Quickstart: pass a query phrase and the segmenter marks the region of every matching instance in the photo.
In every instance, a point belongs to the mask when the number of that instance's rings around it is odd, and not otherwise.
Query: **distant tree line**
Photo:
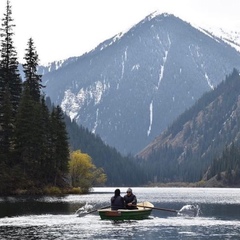
[[[232,143],[230,147],[226,147],[221,156],[217,158],[214,158],[214,159],[207,173],[207,179],[209,179],[215,176],[217,177],[217,180],[221,180],[225,181],[225,183],[230,185],[239,184],[240,182],[240,148],[233,143]]]

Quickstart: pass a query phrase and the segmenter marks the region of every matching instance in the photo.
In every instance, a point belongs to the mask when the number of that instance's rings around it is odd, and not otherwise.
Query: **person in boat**
[[[125,196],[124,197],[125,208],[130,209],[137,209],[137,199],[135,195],[133,193],[131,188],[128,188]]]
[[[120,189],[116,189],[114,193],[114,196],[111,197],[111,209],[114,210],[123,209],[124,207],[124,200],[122,196],[120,194]]]

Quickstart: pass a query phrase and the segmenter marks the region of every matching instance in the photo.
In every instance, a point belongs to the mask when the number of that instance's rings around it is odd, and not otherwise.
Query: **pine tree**
[[[37,111],[35,108],[34,102],[31,98],[29,88],[24,88],[23,95],[20,104],[19,109],[16,120],[15,143],[15,165],[20,165],[23,172],[26,174],[33,172],[32,165],[35,164],[35,160],[33,154],[35,147],[36,141],[34,141],[34,136],[36,133],[35,123],[36,119],[35,115]]]
[[[2,160],[7,164],[9,164],[9,160],[11,147],[11,140],[10,136],[13,134],[11,134],[13,131],[13,126],[12,121],[13,123],[12,110],[12,106],[10,100],[10,93],[8,87],[6,87],[5,91],[3,94],[3,96],[1,108],[2,112],[1,113],[1,120],[0,131],[1,135],[0,140],[0,154],[1,160]]]
[[[16,162],[15,163],[20,165],[22,170],[26,176],[35,182],[35,186],[41,186],[48,182],[48,174],[51,173],[51,164],[49,164],[49,158],[50,130],[50,119],[49,121],[50,114],[46,105],[45,102],[44,96],[41,96],[41,75],[37,75],[38,60],[38,56],[31,37],[28,42],[28,47],[24,58],[26,62],[23,64],[25,76],[25,81],[23,85],[23,92],[16,120],[15,149]]]
[[[26,62],[23,66],[25,75],[25,79],[24,86],[28,86],[30,93],[30,94],[32,97],[36,102],[40,102],[41,88],[43,87],[41,83],[42,82],[41,77],[41,75],[37,74],[37,69],[39,58],[38,60],[38,55],[35,49],[34,43],[32,38],[30,38],[28,42],[28,48],[26,49],[26,53],[24,58]]]
[[[38,152],[39,156],[40,163],[41,169],[39,173],[38,174],[40,180],[41,178],[42,183],[46,184],[46,185],[50,183],[51,181],[54,170],[53,163],[51,157],[51,151],[52,153],[51,144],[51,130],[50,113],[46,103],[45,99],[42,95],[41,100],[40,115],[39,120],[36,124],[36,127],[38,127],[40,131],[39,130],[38,139],[39,143],[40,143]]]
[[[54,177],[53,182],[55,185],[59,184],[59,179],[61,182],[61,179],[66,172],[67,174],[68,168],[69,154],[68,135],[66,129],[66,125],[65,125],[63,112],[59,106],[55,107],[54,106],[51,116],[51,150],[52,148],[51,161],[53,162],[54,166],[54,173],[55,179]]]
[[[0,155],[6,153],[4,158],[8,158],[11,151],[14,126],[15,122],[14,122],[17,112],[20,100],[22,87],[21,79],[18,71],[18,67],[17,54],[14,46],[13,45],[13,38],[12,40],[14,34],[13,29],[16,26],[13,24],[12,13],[11,8],[9,0],[7,0],[6,12],[4,15],[2,26],[0,29],[1,33],[0,36],[2,37],[1,46],[0,72]]]

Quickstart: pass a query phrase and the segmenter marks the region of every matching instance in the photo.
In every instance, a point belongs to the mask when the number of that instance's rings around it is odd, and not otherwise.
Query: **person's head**
[[[120,189],[116,189],[115,192],[115,196],[120,196]]]
[[[127,192],[127,195],[131,195],[132,193],[132,189],[130,188],[128,188],[126,192]]]

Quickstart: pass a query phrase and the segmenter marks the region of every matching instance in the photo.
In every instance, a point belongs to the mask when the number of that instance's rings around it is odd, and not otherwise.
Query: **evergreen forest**
[[[0,74],[0,170],[0,194],[5,194],[19,189],[40,188],[47,185],[60,186],[64,186],[65,182],[63,177],[68,171],[69,150],[68,141],[68,137],[64,120],[64,114],[59,106],[53,107],[51,110],[47,107],[45,98],[42,91],[41,76],[37,74],[38,58],[33,39],[29,39],[25,52],[23,68],[25,76],[25,81],[23,82],[19,74],[18,68],[17,53],[13,43],[14,27],[11,7],[9,1],[7,1],[6,12],[2,20],[1,33],[2,40],[1,45]]]
[[[240,181],[240,150],[239,146],[235,146],[237,145],[233,143],[228,147],[226,147],[222,154],[222,155],[217,158],[214,158],[213,162],[212,162],[208,171],[207,172],[207,179],[211,179],[212,177],[216,176],[217,180],[219,181],[223,180],[227,185],[239,185]]]

